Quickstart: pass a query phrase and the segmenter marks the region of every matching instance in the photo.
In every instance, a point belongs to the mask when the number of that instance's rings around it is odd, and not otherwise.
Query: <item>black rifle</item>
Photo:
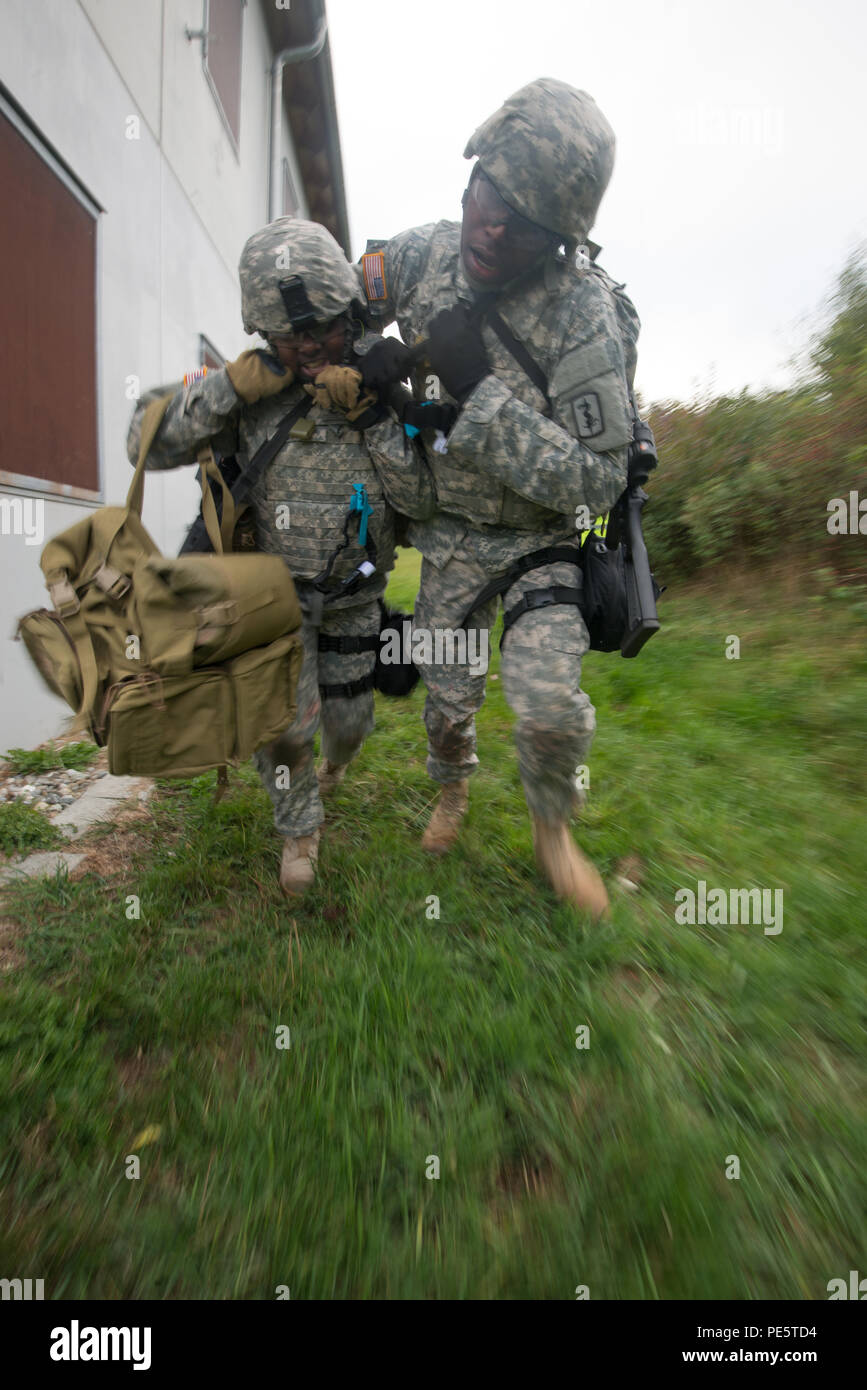
[[[621,642],[621,654],[627,658],[635,657],[646,642],[660,628],[655,601],[662,592],[651,573],[648,554],[643,535],[641,515],[648,496],[643,487],[658,461],[654,436],[648,424],[640,420],[634,398],[630,392],[630,400],[633,416],[633,439],[629,447],[627,486],[611,510],[605,536],[605,546],[610,551],[622,546],[623,552],[628,615],[626,629]]]

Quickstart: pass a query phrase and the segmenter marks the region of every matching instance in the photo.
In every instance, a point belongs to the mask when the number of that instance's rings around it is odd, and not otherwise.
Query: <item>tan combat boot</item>
[[[533,834],[537,865],[560,898],[587,912],[594,918],[602,917],[608,910],[609,900],[604,884],[597,870],[576,845],[566,822],[547,823],[532,814]]]
[[[422,848],[433,854],[441,855],[446,853],[456,841],[462,819],[468,807],[468,778],[460,781],[443,784],[436,806],[422,838]]]
[[[326,800],[343,780],[346,774],[348,764],[335,764],[324,758],[317,769],[317,778],[321,797]]]
[[[286,837],[282,857],[280,877],[280,884],[283,891],[290,895],[302,895],[313,883],[315,878],[320,832],[318,828],[311,835],[297,838]]]

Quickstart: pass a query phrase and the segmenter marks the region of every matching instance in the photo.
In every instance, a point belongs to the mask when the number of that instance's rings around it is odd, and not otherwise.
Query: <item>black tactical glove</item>
[[[429,324],[428,360],[432,371],[437,375],[451,396],[462,404],[481,380],[490,373],[490,367],[482,340],[480,326],[471,321],[467,309],[461,305],[440,312]]]
[[[360,356],[358,365],[361,372],[363,384],[368,390],[379,392],[409,376],[412,365],[412,354],[410,349],[396,338],[389,337],[376,344],[366,353]]]

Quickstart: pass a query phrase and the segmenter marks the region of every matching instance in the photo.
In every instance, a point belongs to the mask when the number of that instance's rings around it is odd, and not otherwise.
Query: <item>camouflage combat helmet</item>
[[[593,223],[613,169],[615,138],[611,127],[591,96],[555,79],[541,78],[517,91],[473,133],[463,157],[478,156],[481,167],[505,201],[518,212],[572,244],[584,241]]]
[[[280,217],[255,233],[246,241],[239,263],[243,324],[246,332],[284,334],[298,330],[312,320],[327,321],[347,311],[360,294],[358,281],[341,248],[328,231],[320,224],[289,217]]]

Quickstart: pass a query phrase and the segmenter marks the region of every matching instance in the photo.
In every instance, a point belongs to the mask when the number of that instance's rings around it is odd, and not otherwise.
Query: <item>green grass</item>
[[[1,755],[12,775],[32,775],[62,767],[80,770],[87,766],[100,751],[95,744],[88,742],[77,742],[68,744],[58,749],[52,741],[47,747],[30,750],[14,748]]]
[[[51,848],[64,838],[43,812],[30,805],[22,803],[7,803],[0,806],[0,851],[7,854],[19,853],[23,851]]]
[[[445,861],[429,861],[417,843],[435,794],[425,772],[421,687],[405,702],[378,701],[378,726],[330,807],[316,891],[293,911],[276,888],[280,848],[265,795],[249,767],[232,774],[229,796],[212,805],[214,775],[162,788],[108,875],[25,883],[8,893],[3,917],[19,924],[0,1022],[0,1077],[6,1120],[0,1148],[0,1263],[6,1272],[45,1277],[48,1297],[271,1298],[283,1283],[295,1298],[568,1298],[584,1283],[593,1298],[826,1298],[827,1281],[863,1266],[864,894],[865,647],[863,618],[842,603],[795,600],[768,581],[663,598],[664,629],[635,662],[592,654],[583,680],[598,711],[589,809],[576,835],[610,882],[623,855],[642,859],[641,892],[616,895],[611,921],[593,927],[556,902],[536,875],[501,683],[493,680],[479,722],[480,765],[460,846]],[[772,938],[758,926],[676,926],[673,893],[703,878],[712,886],[784,888],[784,931]],[[412,606],[416,558],[403,553],[389,597]],[[139,1148],[141,1179],[123,1176],[135,1136],[158,1124],[161,1137]],[[725,638],[740,635],[741,660],[725,660]],[[728,1155],[740,1158],[740,1180],[725,1179]],[[274,1046],[277,1026],[291,1028],[290,1049]],[[590,1048],[575,1048],[578,1025],[590,1025]],[[424,1177],[429,1155],[440,1158],[440,1180]]]

